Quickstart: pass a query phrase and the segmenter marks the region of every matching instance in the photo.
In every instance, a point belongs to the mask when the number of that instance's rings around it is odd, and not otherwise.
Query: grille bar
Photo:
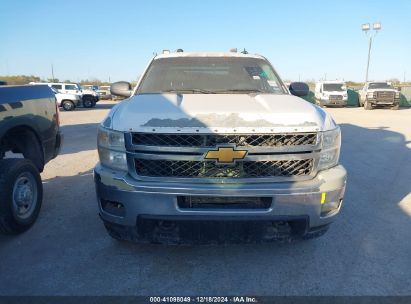
[[[200,134],[163,134],[141,133],[132,133],[132,144],[140,146],[182,147],[210,148],[222,144],[233,144],[239,147],[284,147],[291,146],[316,145],[317,141],[317,133],[303,133],[281,134],[243,134],[233,135],[211,134],[204,135]]]
[[[286,160],[270,161],[248,161],[238,162],[232,165],[219,165],[214,162],[204,161],[170,160],[161,160],[135,159],[135,166],[136,174],[140,176],[153,177],[166,177],[189,178],[249,178],[272,177],[283,177],[306,176],[311,173],[313,166],[313,159]]]

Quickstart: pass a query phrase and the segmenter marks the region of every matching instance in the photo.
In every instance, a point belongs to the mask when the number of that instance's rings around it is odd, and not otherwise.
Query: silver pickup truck
[[[130,97],[114,107],[101,124],[98,134],[98,149],[100,162],[95,168],[94,174],[100,214],[110,235],[117,239],[141,242],[145,241],[172,244],[188,243],[272,241],[315,237],[323,234],[340,210],[346,185],[346,171],[339,163],[341,138],[340,129],[328,113],[298,97],[308,94],[308,86],[303,83],[293,83],[287,88],[267,59],[258,55],[231,53],[190,53],[179,52],[159,55],[152,59],[135,89],[127,82],[114,83],[111,88],[111,93]]]

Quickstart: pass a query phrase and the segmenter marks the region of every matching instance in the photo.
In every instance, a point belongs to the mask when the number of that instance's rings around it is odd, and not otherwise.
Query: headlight
[[[396,92],[395,94],[395,98],[400,98],[400,92]]]
[[[127,171],[127,161],[126,152],[124,138],[124,133],[107,129],[100,127],[98,131],[98,151],[101,164],[105,166],[113,169]]]
[[[339,147],[341,143],[341,132],[339,127],[336,128],[330,131],[326,131],[322,133],[322,149],[325,150],[327,149]]]
[[[367,92],[367,97],[372,98],[374,97],[374,93],[372,92],[368,93]]]
[[[337,165],[339,160],[340,149],[341,143],[341,132],[339,127],[333,130],[323,132],[322,137],[322,149],[320,153],[320,157],[319,161],[318,170],[323,170]]]

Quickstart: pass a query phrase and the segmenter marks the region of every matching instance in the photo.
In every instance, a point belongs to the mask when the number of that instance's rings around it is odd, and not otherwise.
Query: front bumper
[[[339,100],[335,99],[328,100],[330,99],[322,99],[320,102],[323,104],[321,105],[330,106],[347,106],[347,99],[343,99]]]
[[[300,182],[229,184],[196,183],[160,182],[148,182],[138,181],[132,178],[126,173],[113,171],[98,164],[94,171],[94,177],[100,215],[107,222],[124,226],[136,226],[139,217],[161,218],[170,217],[191,220],[197,217],[204,219],[223,220],[230,219],[249,220],[263,220],[272,221],[287,218],[307,218],[308,229],[326,225],[332,222],[335,217],[339,212],[344,194],[346,182],[346,171],[341,165],[333,168],[319,172],[314,179]],[[271,206],[266,209],[188,209],[179,207],[178,200],[180,196],[236,197],[265,197],[272,198]],[[120,203],[122,207],[121,215],[114,212],[108,212],[101,204],[108,201]],[[324,216],[321,216],[322,203],[326,204],[330,202],[338,202],[338,208]]]
[[[372,104],[378,106],[392,106],[396,105],[400,103],[400,99],[397,98],[389,100],[383,99],[373,98],[367,97],[367,100]]]

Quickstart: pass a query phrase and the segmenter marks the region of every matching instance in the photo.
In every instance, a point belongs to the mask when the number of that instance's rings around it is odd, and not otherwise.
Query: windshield
[[[346,91],[346,86],[342,83],[330,83],[328,84],[323,84],[323,91],[329,91],[327,92],[336,91]]]
[[[79,85],[73,85],[69,84],[71,85],[66,84],[65,86],[65,90],[79,90],[81,89],[77,86]]]
[[[393,89],[393,87],[389,84],[385,82],[380,82],[382,83],[370,83],[368,88],[371,89]]]
[[[148,70],[139,88],[138,93],[162,93],[167,92],[198,93],[246,93],[255,92],[285,94],[278,77],[275,73],[270,64],[265,60],[256,58],[220,57],[183,57],[179,58],[165,58],[154,60]]]

